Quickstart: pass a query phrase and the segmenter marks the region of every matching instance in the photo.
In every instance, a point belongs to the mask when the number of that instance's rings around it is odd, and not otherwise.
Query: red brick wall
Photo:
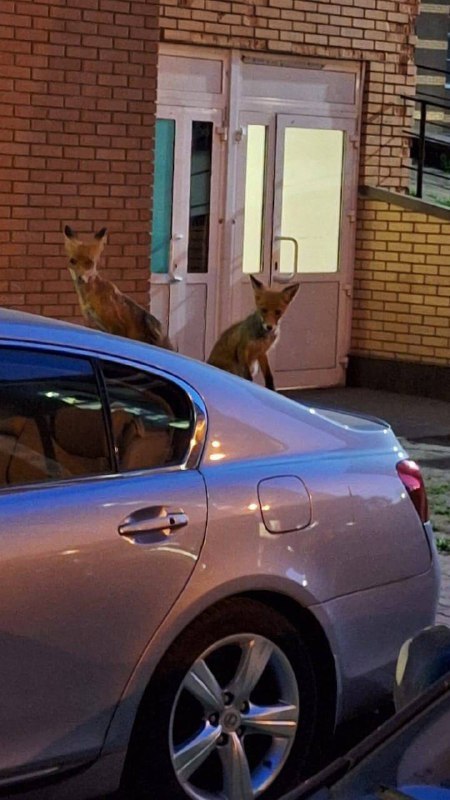
[[[299,0],[257,0],[244,2],[240,0],[160,0],[160,24],[162,41],[235,48],[255,51],[364,61],[367,66],[364,99],[360,183],[403,189],[407,182],[408,142],[402,131],[408,125],[413,106],[398,95],[414,92],[414,26],[419,0]]]
[[[80,321],[79,308],[63,255],[62,232],[65,222],[84,235],[106,225],[111,235],[104,255],[104,273],[141,302],[148,305],[150,190],[156,70],[157,4],[151,0],[75,0],[1,0],[0,7],[0,305]]]

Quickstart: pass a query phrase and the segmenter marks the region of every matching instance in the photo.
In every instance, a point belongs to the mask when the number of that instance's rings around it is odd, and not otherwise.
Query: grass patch
[[[450,514],[450,483],[441,483],[433,485],[427,487],[427,493],[430,507],[434,513],[443,515]]]
[[[429,505],[430,517],[436,535],[446,535],[450,536],[450,483],[446,480],[435,481],[433,479],[426,481],[426,487]]]
[[[438,551],[442,553],[450,554],[450,538],[446,537],[438,536],[436,538],[436,543]]]
[[[439,205],[448,208],[450,207],[450,200],[444,199],[440,196],[435,194],[430,194],[429,201],[437,205]]]

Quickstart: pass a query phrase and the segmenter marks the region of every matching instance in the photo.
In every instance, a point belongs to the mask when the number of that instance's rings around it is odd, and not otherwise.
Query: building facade
[[[372,232],[367,213],[376,226],[378,211],[358,196],[358,186],[381,187],[400,196],[408,186],[409,141],[405,132],[411,124],[415,86],[414,50],[417,2],[393,0],[257,0],[162,0],[158,3],[129,0],[82,0],[74,6],[57,0],[13,3],[7,0],[2,3],[2,72],[5,82],[2,138],[1,304],[80,322],[80,314],[63,255],[62,230],[66,222],[84,235],[106,225],[110,233],[103,264],[104,274],[160,317],[181,352],[204,359],[219,331],[252,308],[249,272],[282,289],[286,283],[300,281],[302,287],[286,318],[274,363],[277,386],[328,385],[345,381],[349,353],[381,353],[365,333],[380,309],[371,307],[362,282],[373,277]],[[392,250],[391,267],[401,256]],[[407,350],[401,356],[416,358]]]
[[[414,27],[418,4],[380,0],[321,2],[310,0],[261,0],[247,3],[224,0],[161,0],[155,166],[158,187],[154,199],[152,302],[182,352],[204,359],[217,333],[253,307],[248,273],[258,273],[262,281],[281,287],[286,281],[299,280],[302,288],[283,324],[282,340],[273,357],[277,386],[326,385],[344,382],[351,342],[353,313],[359,301],[354,295],[355,240],[362,221],[358,208],[358,186],[367,184],[404,192],[408,182],[408,129],[413,107],[404,97],[415,92]],[[194,239],[204,252],[201,264],[190,250]]]

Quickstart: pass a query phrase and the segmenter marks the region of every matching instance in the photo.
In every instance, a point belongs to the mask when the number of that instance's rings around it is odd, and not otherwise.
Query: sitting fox
[[[250,275],[255,297],[256,310],[241,322],[236,323],[223,332],[215,344],[208,359],[207,363],[252,381],[258,370],[258,364],[262,371],[266,388],[275,390],[273,377],[269,364],[267,354],[269,350],[277,341],[279,334],[279,324],[282,316],[299,289],[299,284],[293,284],[278,291],[265,286],[261,281]]]
[[[106,242],[107,229],[103,228],[97,232],[92,240],[83,243],[70,227],[66,226],[64,230],[65,249],[69,260],[69,269],[77,292],[82,314],[93,327],[111,333],[168,349],[174,349],[168,337],[163,334],[159,320],[122,292],[111,282],[100,276],[97,270],[98,263]]]

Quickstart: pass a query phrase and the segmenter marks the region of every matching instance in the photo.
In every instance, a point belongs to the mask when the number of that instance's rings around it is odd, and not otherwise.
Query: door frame
[[[305,372],[302,387],[333,385],[344,383],[351,337],[354,261],[356,234],[358,177],[362,104],[362,88],[364,84],[364,62],[342,62],[292,56],[248,55],[234,50],[230,58],[230,108],[234,109],[230,120],[230,128],[226,183],[227,187],[226,209],[227,229],[227,263],[230,267],[222,272],[220,295],[222,306],[217,316],[222,330],[236,320],[236,303],[232,301],[237,281],[241,283],[242,271],[236,252],[236,241],[239,231],[236,188],[241,170],[238,144],[242,135],[240,119],[263,120],[269,116],[278,114],[354,121],[354,132],[347,136],[348,147],[352,149],[350,170],[342,184],[342,209],[348,206],[348,222],[344,239],[339,243],[340,258],[339,269],[345,269],[340,300],[342,310],[338,312],[336,340],[336,368]],[[325,103],[312,100],[299,106],[296,100],[266,98],[242,96],[242,73],[240,68],[241,62],[302,69],[323,69],[354,76],[354,104]],[[275,171],[275,154],[271,155],[271,143],[276,136],[276,131],[269,128],[268,140],[269,150],[267,169]],[[268,248],[272,233],[266,230],[264,238],[264,256],[268,264]],[[346,252],[345,265],[342,256],[344,246]],[[301,280],[307,280],[309,273],[304,273]],[[328,280],[325,274],[321,280]]]
[[[226,77],[226,54],[220,56],[209,48],[190,48],[172,46],[160,46],[159,59],[167,57],[198,59],[208,61],[212,59],[221,64],[223,79],[221,94],[195,91],[182,91],[177,87],[159,89],[156,110],[156,118],[179,120],[181,127],[181,139],[175,132],[174,159],[174,183],[171,230],[171,252],[168,273],[152,273],[150,268],[151,310],[162,322],[172,340],[177,345],[177,320],[181,319],[183,304],[182,295],[184,286],[205,285],[206,302],[210,312],[205,314],[204,358],[208,356],[217,335],[216,309],[218,305],[218,277],[222,271],[222,267],[224,184],[226,157],[226,98],[224,89]],[[210,214],[208,256],[208,271],[203,273],[187,272],[187,238],[189,224],[190,159],[186,159],[186,152],[190,153],[192,125],[193,120],[211,122],[213,127],[210,199]]]
[[[334,130],[343,132],[342,148],[342,165],[337,250],[337,266],[335,271],[310,272],[301,270],[301,242],[299,242],[299,259],[300,269],[290,282],[300,281],[301,286],[335,284],[337,289],[337,307],[335,321],[335,332],[334,367],[326,366],[301,369],[302,385],[333,384],[345,382],[345,371],[347,364],[347,355],[351,332],[348,332],[348,340],[343,338],[347,330],[351,326],[352,306],[353,259],[356,221],[356,210],[357,188],[355,181],[357,174],[358,160],[356,156],[356,144],[359,140],[357,133],[357,120],[350,116],[339,116],[333,113],[318,116],[311,114],[287,114],[283,112],[276,115],[276,145],[274,187],[274,208],[272,233],[273,237],[271,268],[271,280],[274,287],[282,288],[283,281],[274,277],[274,262],[279,256],[279,249],[274,243],[277,230],[281,228],[281,189],[282,161],[284,142],[283,134],[289,127],[314,130]],[[278,353],[274,352],[274,373],[277,385],[281,388],[297,388],[294,371],[277,370]],[[283,333],[287,334],[288,319]]]
[[[298,114],[302,116],[329,117],[355,120],[355,132],[352,136],[353,160],[352,174],[343,183],[342,207],[349,203],[350,215],[347,241],[348,255],[345,267],[346,273],[343,308],[339,321],[336,340],[339,354],[343,354],[341,367],[333,377],[335,383],[343,381],[351,336],[353,272],[356,231],[356,214],[362,93],[364,66],[362,62],[335,61],[286,55],[250,54],[239,51],[197,46],[160,44],[159,61],[166,56],[213,60],[221,65],[223,79],[222,92],[213,94],[204,93],[172,87],[170,92],[159,89],[157,111],[168,104],[167,100],[179,108],[187,107],[220,110],[223,123],[219,131],[224,143],[221,153],[219,187],[217,191],[217,238],[209,241],[215,252],[210,252],[210,280],[212,289],[207,301],[207,339],[212,343],[222,331],[237,319],[233,305],[233,293],[237,279],[236,246],[239,225],[236,206],[236,186],[239,174],[239,156],[240,120],[245,115],[267,115],[275,110],[281,114]],[[247,64],[253,64],[310,70],[320,70],[351,74],[354,78],[354,103],[319,103],[314,97],[299,105],[297,100],[243,96],[243,70]],[[152,291],[152,312],[168,316],[169,304],[158,296],[162,281],[159,275],[157,280],[151,279]],[[324,377],[320,375],[321,385],[329,385],[322,382]],[[264,248],[268,247],[266,234]]]

